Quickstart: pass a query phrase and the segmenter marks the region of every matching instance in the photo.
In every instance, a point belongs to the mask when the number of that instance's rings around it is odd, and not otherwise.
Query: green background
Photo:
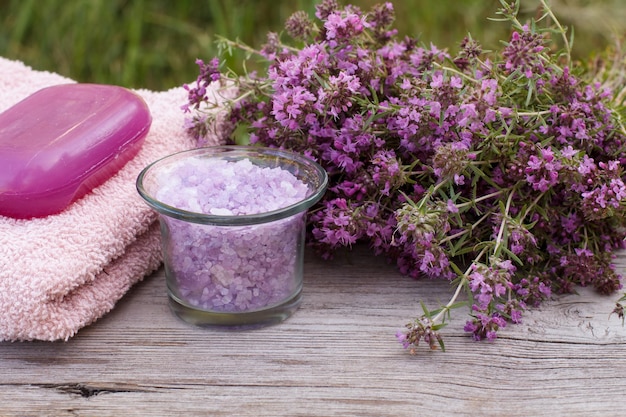
[[[240,40],[257,47],[264,43],[268,31],[280,32],[287,17],[297,10],[313,12],[315,1],[308,0],[5,0],[0,0],[0,56],[22,61],[36,69],[53,71],[82,82],[95,82],[115,84],[136,88],[163,90],[195,80],[197,72],[195,58],[209,59],[216,55],[215,35]],[[417,36],[426,44],[432,43],[453,51],[468,31],[487,48],[496,48],[500,41],[508,38],[509,28],[505,23],[487,21],[489,16],[494,17],[499,4],[499,0],[398,0],[393,3],[397,13],[397,27],[402,34]],[[626,25],[626,3],[622,0],[553,0],[552,5],[562,22],[576,29],[575,57],[584,58],[602,50],[612,43],[615,35],[623,36]],[[536,12],[537,0],[521,0],[524,17],[531,16]],[[379,1],[357,0],[350,3],[367,10]],[[237,69],[243,56],[239,55],[229,59],[229,66]]]

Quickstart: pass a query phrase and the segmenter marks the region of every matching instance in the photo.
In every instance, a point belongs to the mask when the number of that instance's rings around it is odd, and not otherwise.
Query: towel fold
[[[21,220],[0,216],[0,340],[67,340],[83,327],[90,324],[110,311],[131,286],[158,268],[161,262],[159,229],[155,213],[140,199],[135,187],[136,176],[149,163],[168,154],[193,147],[193,140],[183,131],[184,115],[179,107],[186,102],[187,93],[181,86],[164,92],[136,90],[149,106],[153,120],[151,129],[139,154],[129,162],[113,177],[59,214],[37,219]],[[0,58],[0,112],[43,87],[73,81],[57,74],[33,70],[20,62]]]

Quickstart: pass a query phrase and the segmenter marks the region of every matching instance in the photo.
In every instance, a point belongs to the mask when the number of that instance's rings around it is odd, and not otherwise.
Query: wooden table
[[[525,315],[524,324],[508,326],[494,343],[472,341],[462,330],[468,310],[455,310],[452,323],[444,330],[447,352],[422,350],[418,356],[410,356],[395,340],[395,332],[417,313],[419,299],[434,307],[447,300],[452,291],[446,282],[424,280],[415,281],[398,274],[394,267],[358,248],[327,263],[308,253],[306,262],[304,300],[299,312],[282,324],[258,330],[234,332],[200,329],[187,325],[169,313],[162,270],[135,287],[112,312],[67,342],[0,343],[0,415],[5,416],[382,416],[430,416],[453,415],[482,416],[592,416],[623,415],[626,378],[626,329],[615,315],[609,316],[618,295],[605,298],[583,288],[578,295],[563,296]],[[618,266],[626,270],[626,256]]]

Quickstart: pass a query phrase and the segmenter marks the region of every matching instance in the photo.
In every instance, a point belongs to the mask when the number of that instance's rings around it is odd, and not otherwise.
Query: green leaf
[[[435,325],[434,325],[430,328],[435,332],[440,330],[447,326],[447,323],[440,323]]]
[[[438,342],[440,347],[443,353],[444,351],[445,353],[445,347],[444,343],[443,338],[438,338]]]
[[[502,247],[502,250],[507,256],[509,258],[516,262],[518,265],[523,266],[524,264],[522,260],[509,249],[506,247]]]
[[[501,188],[488,176],[480,169],[475,165],[471,163],[468,167],[479,177],[489,184],[490,185],[497,189]]]

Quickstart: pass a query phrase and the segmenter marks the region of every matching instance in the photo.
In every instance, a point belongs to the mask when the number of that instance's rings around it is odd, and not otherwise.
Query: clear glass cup
[[[307,210],[323,196],[328,184],[327,174],[320,165],[301,155],[281,150],[248,146],[216,146],[180,152],[153,162],[142,171],[137,180],[137,188],[140,195],[159,215],[162,238],[162,247],[170,307],[175,314],[186,322],[201,326],[220,326],[241,328],[256,327],[281,322],[294,313],[300,305],[303,280],[303,260]],[[211,200],[203,209],[191,208],[184,196],[190,194],[202,200],[202,193],[213,195],[215,188],[223,189],[227,199],[232,199],[231,205],[240,200],[270,199],[271,192],[262,193],[254,198],[245,194],[246,184],[231,185],[219,175],[198,175],[193,168],[222,170],[223,165],[229,170],[242,160],[250,161],[256,169],[262,169],[256,177],[272,182],[272,175],[287,176],[297,182],[300,191],[287,205],[252,214],[235,214],[224,208],[211,208]],[[206,164],[223,164],[212,167]]]

